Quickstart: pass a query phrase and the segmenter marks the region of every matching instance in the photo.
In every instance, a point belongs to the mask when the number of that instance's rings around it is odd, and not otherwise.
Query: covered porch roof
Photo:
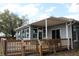
[[[61,24],[72,21],[76,21],[77,20],[67,18],[61,17],[50,17],[45,19],[44,19],[34,22],[30,24],[25,24],[20,27],[19,27],[14,30],[19,30],[25,28],[25,27],[29,27],[31,25],[36,26],[45,27],[45,20],[47,20],[47,26],[51,26]]]
[[[51,26],[61,24],[68,22],[73,21],[73,19],[70,19],[62,17],[57,17],[59,18],[53,17],[49,17],[51,18],[47,18],[47,25],[47,26]],[[32,25],[36,26],[40,26],[44,27],[45,25],[45,21],[46,19],[45,19],[38,21],[31,24]]]

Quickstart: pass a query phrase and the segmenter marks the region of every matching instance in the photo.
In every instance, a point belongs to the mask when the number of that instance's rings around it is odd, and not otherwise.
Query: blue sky
[[[6,9],[10,10],[10,12],[12,12],[16,14],[21,17],[21,16],[26,15],[28,15],[28,17],[26,17],[30,19],[30,23],[36,21],[44,19],[51,16],[60,17],[75,18],[73,19],[79,20],[79,0],[1,0],[0,3],[0,12],[2,12]],[[0,35],[2,35],[1,33]]]
[[[30,22],[41,20],[48,17],[53,16],[58,17],[62,17],[73,18],[79,20],[79,4],[77,3],[1,3],[0,6],[0,11],[2,12],[6,9],[10,10],[10,12],[12,12],[16,14],[21,17],[21,16],[26,15],[28,16],[26,17],[30,19]]]

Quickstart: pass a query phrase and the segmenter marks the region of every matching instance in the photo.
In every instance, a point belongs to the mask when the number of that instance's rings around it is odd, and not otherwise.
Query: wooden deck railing
[[[45,39],[41,40],[3,40],[4,54],[7,55],[25,55],[34,54],[43,55],[43,53],[48,52],[52,52],[56,53],[56,51],[60,48],[61,49],[62,48],[61,39]]]
[[[22,53],[22,45],[21,40],[6,40],[5,43],[5,55],[21,55]]]
[[[37,53],[38,53],[38,45],[39,45],[37,40],[25,40],[24,43],[25,50],[24,48],[25,54],[30,53],[34,53],[32,54]]]
[[[44,52],[49,51],[47,52],[52,52],[56,53],[56,50],[59,48],[61,48],[61,40],[59,39],[48,39],[46,40],[45,38],[44,40],[40,40],[41,44],[40,42],[40,54],[41,56]]]

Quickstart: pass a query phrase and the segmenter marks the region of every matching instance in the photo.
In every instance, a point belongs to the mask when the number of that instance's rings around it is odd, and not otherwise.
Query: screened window
[[[29,38],[29,28],[27,28],[26,30],[25,28],[26,38]]]
[[[27,27],[26,32],[29,33],[29,28],[28,29]]]
[[[23,38],[29,38],[29,28],[24,28],[26,29],[22,29],[20,32],[20,37]]]
[[[18,31],[16,35],[19,39],[20,37],[20,32]]]
[[[22,38],[25,38],[25,32],[23,28],[22,34]]]
[[[20,30],[20,38],[22,38],[22,30]]]
[[[29,38],[29,34],[26,34],[26,38]]]

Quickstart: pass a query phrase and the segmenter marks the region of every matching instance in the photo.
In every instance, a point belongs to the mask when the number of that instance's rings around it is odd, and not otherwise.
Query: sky
[[[29,1],[25,0],[6,0],[8,1],[4,0],[1,0],[0,3],[0,12],[2,12],[6,9],[10,10],[9,11],[14,13],[21,17],[22,16],[26,16],[28,17],[25,17],[29,19],[29,23],[30,22],[41,20],[47,18],[51,16],[58,17],[62,17],[73,18],[77,20],[79,20],[79,2],[78,4],[79,0],[27,0]]]
[[[47,18],[51,16],[58,17],[62,17],[73,18],[77,20],[79,20],[79,0],[0,0],[0,12],[2,12],[6,9],[7,9],[11,12],[15,13],[16,14],[20,17],[23,16],[28,16],[25,18],[28,18],[30,23],[40,20]],[[4,35],[5,34],[0,34],[0,35]]]

